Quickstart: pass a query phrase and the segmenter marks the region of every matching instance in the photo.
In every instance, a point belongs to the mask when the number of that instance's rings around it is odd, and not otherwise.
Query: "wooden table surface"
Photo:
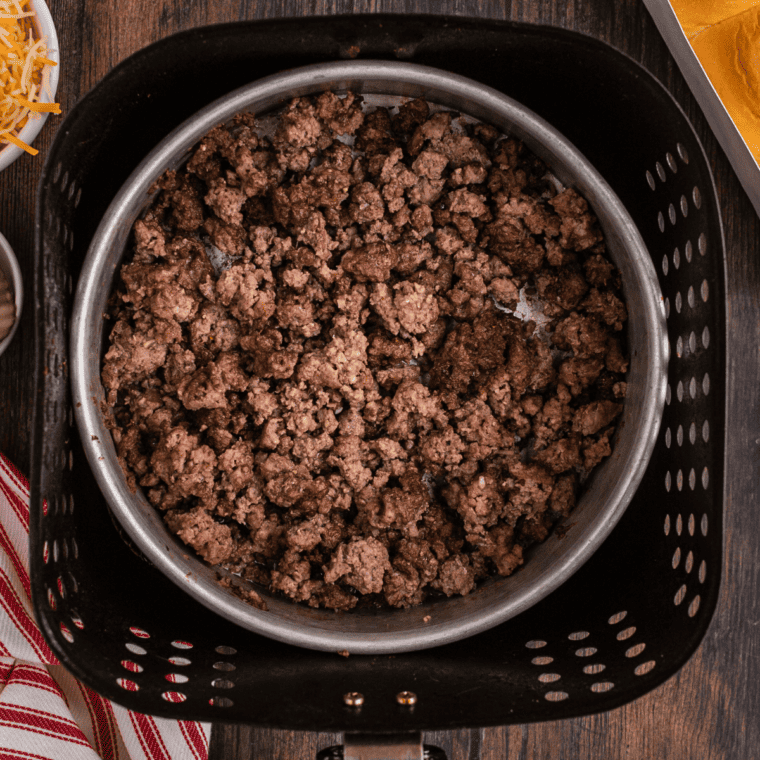
[[[622,708],[596,716],[542,724],[427,734],[424,741],[444,747],[450,760],[474,759],[547,760],[599,758],[691,760],[760,758],[760,525],[756,484],[760,467],[760,351],[760,222],[640,0],[358,0],[74,0],[49,1],[58,31],[63,64],[59,97],[65,112],[116,64],[145,45],[177,31],[208,24],[238,20],[343,13],[436,13],[527,22],[569,28],[608,42],[640,62],[669,88],[690,118],[705,147],[717,185],[726,236],[728,325],[727,447],[724,577],[720,601],[710,629],[699,650],[676,676],[650,694]],[[31,309],[26,309],[13,344],[0,359],[0,449],[23,470],[29,471],[33,324]],[[45,153],[59,123],[53,116],[36,143],[42,155],[36,158],[24,156],[0,175],[0,229],[18,254],[24,278],[27,304],[31,300],[34,194]],[[213,726],[210,760],[310,760],[320,748],[339,742],[338,735]]]

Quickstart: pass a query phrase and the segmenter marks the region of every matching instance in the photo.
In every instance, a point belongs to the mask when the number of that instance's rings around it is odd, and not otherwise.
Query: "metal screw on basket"
[[[362,693],[356,692],[351,692],[344,694],[343,699],[344,703],[348,706],[353,707],[360,707],[364,702],[364,697]]]
[[[399,704],[407,706],[412,706],[416,704],[417,700],[417,695],[410,691],[402,691],[396,695],[396,700]]]

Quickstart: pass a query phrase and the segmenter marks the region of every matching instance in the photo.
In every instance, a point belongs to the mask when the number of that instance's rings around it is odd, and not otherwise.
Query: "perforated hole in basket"
[[[168,702],[175,703],[180,703],[186,701],[187,697],[184,693],[173,691],[167,691],[161,693],[161,698]]]
[[[697,590],[707,575],[707,561],[703,555],[704,545],[695,539],[707,533],[709,501],[702,496],[710,487],[711,428],[707,400],[711,390],[710,367],[714,348],[707,309],[711,307],[710,286],[704,264],[711,251],[706,231],[698,228],[703,210],[703,190],[691,180],[680,185],[678,171],[668,174],[663,168],[671,165],[670,158],[688,165],[688,155],[682,145],[678,145],[675,152],[656,157],[644,173],[645,186],[650,191],[668,189],[657,211],[657,227],[673,246],[671,256],[664,254],[660,260],[660,282],[665,302],[669,336],[673,352],[669,369],[667,403],[663,420],[661,438],[668,455],[662,458],[662,486],[665,498],[670,507],[664,518],[664,534],[670,542],[671,596],[673,605],[692,618],[699,614],[701,596]],[[682,215],[670,228],[665,225],[666,218],[673,222],[671,210],[674,204]],[[653,662],[637,665],[636,675],[640,675],[655,666]],[[635,646],[628,651],[640,651]]]
[[[652,660],[642,661],[647,646],[637,626],[631,625],[628,610],[619,610],[606,617],[606,621],[619,648],[618,652],[611,650],[609,643],[602,649],[592,644],[603,632],[591,630],[574,630],[564,637],[571,645],[570,651],[561,645],[561,637],[551,640],[532,639],[524,643],[527,652],[546,649],[547,653],[529,655],[531,663],[535,668],[537,682],[546,688],[543,695],[547,702],[560,702],[571,698],[571,693],[556,687],[562,682],[564,672],[580,670],[587,681],[587,689],[594,694],[604,694],[616,688],[614,678],[600,678],[600,674],[608,670],[608,663],[636,676],[642,676],[651,671],[657,664]],[[696,609],[699,605],[698,599],[693,605]],[[571,646],[583,641],[583,646]]]
[[[136,625],[128,626],[126,634],[128,638],[124,645],[127,655],[122,658],[119,664],[126,674],[116,678],[116,685],[127,691],[138,691],[145,685],[135,676],[146,676],[153,678],[151,671],[163,681],[178,688],[160,691],[159,697],[164,701],[178,704],[186,701],[192,691],[205,691],[209,686],[218,693],[207,701],[212,707],[230,707],[235,703],[223,694],[234,688],[235,683],[231,676],[236,669],[235,664],[227,660],[217,660],[212,666],[217,675],[207,679],[197,680],[197,671],[192,668],[193,660],[184,654],[172,654],[166,658],[163,653],[167,646],[175,651],[190,652],[195,646],[185,639],[173,639],[167,643],[154,641],[154,637],[145,629]],[[233,657],[238,653],[235,648],[227,646],[216,646],[213,651],[218,655],[226,657]],[[152,652],[159,654],[161,661],[170,663],[171,669],[162,668],[156,672],[155,660],[144,659]],[[150,661],[152,668],[147,668]]]

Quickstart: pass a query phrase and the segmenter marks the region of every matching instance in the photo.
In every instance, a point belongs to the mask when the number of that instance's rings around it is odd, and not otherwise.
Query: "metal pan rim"
[[[654,448],[665,398],[668,347],[662,299],[651,259],[633,221],[608,184],[570,142],[537,115],[500,92],[453,73],[409,63],[364,60],[319,64],[283,72],[242,87],[207,106],[168,135],[133,172],[109,207],[91,243],[77,287],[72,318],[70,355],[75,415],[88,461],[112,511],[135,543],[164,574],[208,608],[247,629],[278,640],[313,649],[368,654],[395,653],[432,647],[473,635],[519,614],[556,589],[592,555],[621,517],[636,490]],[[243,110],[267,111],[300,94],[350,88],[359,91],[426,97],[492,123],[518,137],[550,165],[561,180],[576,187],[588,199],[600,219],[606,235],[624,254],[624,281],[637,295],[637,339],[644,355],[639,357],[637,414],[624,431],[626,445],[614,452],[610,465],[620,471],[612,484],[595,477],[593,488],[602,489],[603,508],[559,542],[550,539],[536,551],[547,555],[551,569],[544,572],[530,563],[509,578],[488,582],[470,596],[427,603],[417,608],[361,614],[309,610],[289,601],[271,600],[269,613],[254,609],[218,586],[212,569],[186,554],[168,533],[152,507],[140,508],[125,482],[100,411],[103,392],[99,377],[101,315],[113,273],[133,222],[144,203],[151,185],[165,169],[178,166],[191,148],[208,130]]]

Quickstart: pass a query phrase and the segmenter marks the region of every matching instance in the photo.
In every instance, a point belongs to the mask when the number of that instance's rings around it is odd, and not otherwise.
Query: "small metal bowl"
[[[10,286],[15,307],[14,320],[9,332],[0,342],[0,355],[2,355],[12,340],[17,329],[23,304],[23,287],[21,271],[13,250],[5,237],[0,232],[0,272]],[[7,315],[7,306],[0,295],[0,319],[4,322]]]
[[[664,404],[668,353],[663,304],[652,261],[630,216],[606,182],[567,140],[532,112],[497,91],[448,72],[412,64],[383,61],[355,61],[313,65],[268,77],[235,91],[207,106],[165,138],[134,171],[109,207],[93,239],[78,283],[72,320],[70,353],[75,412],[83,445],[95,477],[117,519],[147,558],[181,588],[219,615],[260,634],[307,648],[363,654],[393,653],[428,648],[473,635],[519,614],[557,588],[592,555],[621,517],[637,487],[652,453]],[[166,528],[159,514],[141,494],[129,490],[101,411],[104,394],[100,379],[104,340],[103,314],[134,222],[150,202],[149,188],[166,169],[176,169],[187,159],[193,146],[213,127],[246,110],[262,116],[286,104],[291,98],[328,90],[422,98],[484,121],[518,138],[546,162],[562,184],[576,188],[591,204],[604,232],[609,253],[621,273],[629,311],[628,342],[631,359],[627,380],[628,392],[613,454],[592,475],[560,541],[553,537],[529,550],[527,563],[511,577],[489,579],[468,596],[435,600],[407,610],[357,610],[347,613],[316,610],[265,593],[269,612],[254,609],[217,584],[215,571],[197,559]]]

